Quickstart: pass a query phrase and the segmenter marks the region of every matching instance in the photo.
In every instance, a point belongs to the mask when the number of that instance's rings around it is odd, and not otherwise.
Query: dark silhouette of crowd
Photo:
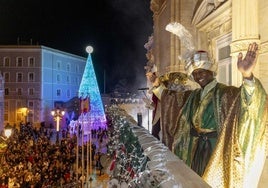
[[[79,187],[78,179],[81,179],[81,160],[79,160],[79,167],[76,171],[77,160],[76,162],[77,137],[66,132],[58,143],[53,141],[53,130],[42,128],[38,130],[34,128],[30,123],[20,125],[20,130],[14,128],[11,137],[6,140],[7,144],[7,147],[5,151],[1,153],[0,172],[0,188],[16,187],[29,188],[33,188],[72,187]],[[82,146],[79,146],[79,157],[81,157]],[[95,154],[95,151],[91,152]]]

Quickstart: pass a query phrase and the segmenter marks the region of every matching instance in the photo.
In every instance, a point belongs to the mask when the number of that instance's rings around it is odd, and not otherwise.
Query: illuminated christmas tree
[[[93,49],[90,45],[86,50],[88,53],[87,63],[86,64],[83,75],[80,85],[79,90],[79,95],[81,106],[81,110],[80,108],[81,113],[79,118],[79,122],[81,122],[84,126],[85,133],[91,129],[107,128],[106,127],[106,118],[102,101],[94,69],[92,61],[91,54],[93,51]]]

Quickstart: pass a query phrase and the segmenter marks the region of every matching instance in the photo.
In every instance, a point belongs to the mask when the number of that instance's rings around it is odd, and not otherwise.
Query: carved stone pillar
[[[255,42],[260,43],[259,37],[258,8],[258,1],[246,0],[232,0],[232,42],[230,46],[231,46],[232,63],[233,67],[232,68],[233,72],[232,72],[234,84],[239,85],[240,85],[242,81],[242,77],[240,73],[238,71],[236,67],[237,57],[239,52],[241,52],[245,53],[247,50],[249,43]],[[258,71],[258,69],[256,66],[255,70]]]

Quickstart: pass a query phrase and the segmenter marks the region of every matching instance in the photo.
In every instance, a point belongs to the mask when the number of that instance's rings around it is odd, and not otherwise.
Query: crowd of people
[[[81,183],[82,172],[86,173],[86,170],[82,170],[81,158],[82,154],[82,147],[86,147],[86,142],[82,146],[78,144],[79,152],[77,152],[77,139],[76,135],[72,135],[68,133],[62,135],[58,144],[55,140],[55,133],[49,129],[34,129],[32,125],[29,123],[25,125],[23,123],[19,129],[14,128],[11,137],[6,140],[7,146],[5,150],[1,152],[0,173],[0,188],[16,187],[31,188],[65,187],[79,187]],[[97,141],[103,139],[105,131],[101,130],[94,132],[95,137]],[[96,143],[92,143],[92,152],[93,156],[92,160],[94,160],[95,150],[99,148],[94,147]],[[80,159],[78,161],[78,169],[77,166],[77,153]],[[84,152],[85,160],[86,162],[86,156]]]

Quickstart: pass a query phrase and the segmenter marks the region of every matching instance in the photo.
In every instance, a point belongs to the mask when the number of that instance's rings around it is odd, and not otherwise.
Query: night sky
[[[152,12],[150,9],[150,0],[77,0],[73,1],[51,0],[0,0],[0,45],[8,45],[17,44],[18,39],[22,42],[42,45],[81,56],[87,57],[85,50],[86,46],[91,45],[94,49],[92,56],[94,67],[101,93],[104,91],[104,77],[106,77],[105,86],[106,93],[111,92],[119,83],[127,89],[127,91],[136,92],[137,88],[146,86],[145,72],[144,67],[147,63],[146,52],[144,45],[153,31],[153,21]]]

